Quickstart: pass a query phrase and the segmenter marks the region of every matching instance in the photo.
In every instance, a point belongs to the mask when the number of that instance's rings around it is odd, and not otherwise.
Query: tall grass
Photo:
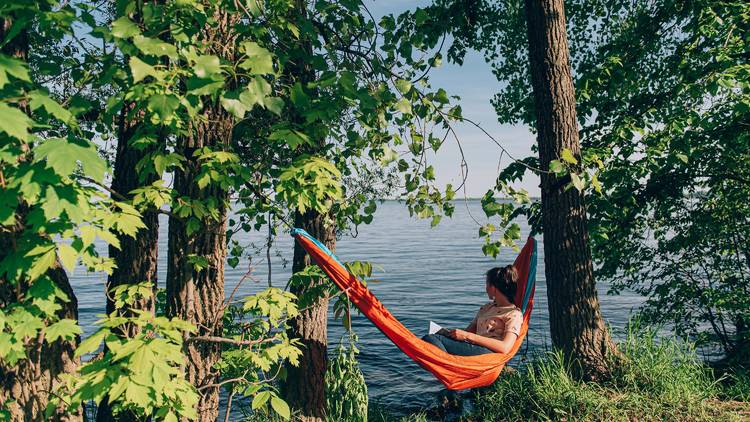
[[[641,328],[636,325],[627,332],[625,340],[618,345],[619,356],[612,360],[612,378],[604,383],[585,383],[572,378],[569,366],[560,352],[554,352],[536,357],[530,365],[516,372],[503,374],[492,387],[476,392],[475,412],[466,420],[476,421],[525,420],[557,421],[596,420],[678,420],[682,421],[703,420],[742,420],[742,415],[718,405],[716,399],[720,397],[721,389],[711,372],[697,357],[691,345],[673,338],[658,339],[655,330]]]

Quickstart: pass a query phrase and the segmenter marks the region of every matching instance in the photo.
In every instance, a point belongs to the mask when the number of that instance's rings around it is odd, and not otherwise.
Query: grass
[[[462,417],[454,416],[462,422],[531,421],[750,421],[750,371],[747,364],[735,362],[718,373],[699,360],[692,345],[673,338],[657,338],[655,330],[632,328],[618,345],[619,357],[613,361],[611,379],[601,383],[580,382],[571,376],[570,367],[558,351],[535,356],[531,363],[513,372],[504,372],[492,386],[473,392],[473,413]],[[394,416],[384,407],[371,402],[368,412],[368,422],[425,422],[444,419],[437,408],[407,416]],[[272,420],[259,415],[259,419],[248,420]]]
[[[750,406],[747,402],[750,382],[747,372],[736,374],[736,378],[727,384],[714,378],[710,369],[697,359],[695,352],[690,345],[675,339],[657,339],[654,330],[628,331],[625,341],[618,345],[621,355],[613,369],[611,380],[603,383],[585,383],[572,378],[569,366],[560,353],[551,353],[536,357],[530,365],[512,373],[504,373],[493,386],[476,393],[475,412],[466,421],[528,420],[543,421],[636,420],[640,421],[655,420],[703,421],[708,420],[750,420]]]
[[[429,420],[425,413],[418,413],[406,416],[393,416],[387,409],[377,406],[371,406],[368,410],[368,422],[428,422]]]

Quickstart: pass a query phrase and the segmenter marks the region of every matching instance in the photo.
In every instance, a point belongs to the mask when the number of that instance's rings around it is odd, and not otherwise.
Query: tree
[[[55,2],[6,2],[1,6],[3,46],[0,56],[0,151],[0,183],[3,187],[0,202],[0,241],[2,248],[0,256],[0,377],[3,381],[0,396],[5,417],[20,420],[79,420],[82,416],[80,409],[72,409],[59,398],[59,392],[77,369],[79,357],[75,350],[81,330],[77,323],[77,303],[65,271],[72,271],[79,261],[90,271],[111,271],[111,261],[98,256],[93,244],[96,237],[108,240],[140,228],[138,216],[131,220],[131,209],[108,198],[100,189],[107,166],[78,123],[78,116],[88,112],[75,95],[63,92],[59,100],[42,83],[66,73],[64,61],[49,56],[50,46],[61,45],[63,37],[70,36],[69,22],[75,14],[71,5],[56,8]],[[79,105],[68,110],[62,103]],[[84,77],[78,82],[85,84],[88,79]]]
[[[134,285],[146,282],[156,292],[157,284],[158,234],[159,228],[158,211],[147,207],[141,210],[141,219],[145,227],[140,230],[133,236],[119,236],[119,246],[109,245],[109,255],[116,265],[108,277],[106,290],[107,294],[106,313],[111,314],[116,310],[114,293],[117,286]],[[136,169],[151,152],[149,148],[140,148],[133,143],[139,139],[140,119],[138,108],[132,102],[122,104],[115,122],[116,147],[111,189],[122,200],[132,202],[133,191],[153,184],[157,179],[157,174],[153,171],[142,177]],[[108,399],[103,399],[97,409],[97,421],[108,421],[117,420],[121,421],[136,420],[135,414],[123,411],[114,416]],[[140,300],[129,301],[127,306],[123,306],[122,313],[129,316],[135,315],[129,309],[155,312],[154,295],[142,295]],[[136,325],[124,326],[128,337],[134,337],[140,328]],[[127,89],[128,80],[121,81],[121,89]],[[127,66],[127,55],[118,66]],[[113,62],[119,62],[120,58],[109,58]]]
[[[551,160],[562,160],[566,152],[574,157],[568,161],[581,160],[574,91],[568,55],[565,14],[562,0],[525,0],[525,9],[529,49],[529,57],[536,115],[536,126],[541,167],[542,219],[544,237],[545,263],[550,319],[550,327],[553,344],[564,352],[566,357],[577,364],[574,368],[586,379],[597,379],[608,376],[609,371],[607,356],[613,345],[601,315],[594,278],[584,197],[581,191],[566,186],[567,180],[558,178],[554,172],[549,172]]]
[[[617,16],[594,41],[581,36],[581,49],[593,52],[577,66],[582,112],[589,116],[583,130],[585,147],[604,161],[598,176],[604,187],[602,193],[588,195],[598,277],[612,282],[614,292],[632,288],[646,297],[641,314],[647,323],[670,324],[678,334],[713,350],[720,349],[727,358],[747,359],[750,273],[747,244],[750,237],[750,211],[745,200],[750,185],[749,98],[747,67],[748,39],[739,34],[750,26],[750,6],[743,1],[657,2],[646,6],[608,0],[597,13]],[[594,33],[597,28],[587,28],[584,33]]]
[[[680,335],[710,347],[718,346],[729,356],[745,349],[748,304],[739,298],[746,298],[750,273],[743,244],[748,232],[746,208],[734,199],[746,196],[748,179],[747,126],[746,38],[739,35],[747,25],[748,5],[741,1],[722,2],[714,1],[685,2],[669,0],[646,3],[615,0],[566,0],[571,56],[583,153],[576,166],[559,159],[551,162],[560,175],[575,173],[577,186],[585,190],[596,278],[612,283],[612,294],[631,288],[647,297],[641,313],[649,323],[672,324]],[[500,122],[533,125],[535,118],[531,81],[527,67],[527,41],[519,29],[526,25],[523,9],[513,2],[439,2],[438,14],[450,6],[463,8],[470,18],[452,25],[456,41],[449,49],[449,58],[460,61],[467,47],[481,50],[502,86],[492,101]],[[536,156],[509,165],[499,176],[496,192],[507,194],[513,181],[539,166]],[[533,223],[538,220],[538,210],[527,204],[508,211],[507,215],[527,214]]]
[[[444,192],[434,186],[434,170],[428,163],[427,151],[439,149],[444,139],[431,132],[429,125],[447,128],[450,99],[444,90],[430,92],[427,77],[428,69],[439,65],[439,53],[431,52],[440,37],[423,35],[389,15],[378,24],[369,17],[366,7],[360,3],[339,2],[310,4],[296,1],[293,9],[282,16],[275,16],[267,10],[260,11],[270,35],[257,42],[278,56],[281,75],[274,83],[274,93],[286,101],[282,117],[260,112],[238,126],[235,137],[242,162],[255,175],[238,194],[244,205],[238,216],[239,224],[257,229],[264,224],[274,224],[289,212],[296,226],[305,228],[332,248],[337,234],[359,224],[371,222],[376,206],[374,199],[386,189],[394,193],[393,184],[397,172],[405,172],[406,198],[412,211],[437,223],[442,213],[452,213],[452,189],[449,185]],[[294,321],[289,335],[299,336],[307,345],[299,368],[288,366],[283,392],[302,418],[320,419],[325,416],[324,386],[326,362],[327,296],[336,289],[312,268],[303,250],[296,246],[290,290],[300,296],[301,317]],[[430,52],[424,58],[413,59],[412,51]],[[341,295],[334,309],[344,309]],[[276,19],[286,21],[284,25],[275,26]],[[242,247],[231,248],[239,256]]]
[[[58,337],[41,330],[46,322],[78,320],[77,302],[67,276],[53,250],[50,263],[37,275],[42,278],[35,283],[34,278],[18,273],[12,260],[30,251],[24,249],[37,242],[47,242],[46,236],[36,234],[28,221],[34,209],[24,198],[12,169],[5,168],[33,160],[28,139],[28,126],[32,121],[31,104],[26,89],[16,89],[12,92],[23,97],[12,109],[3,101],[3,149],[5,153],[0,168],[3,192],[3,219],[0,234],[0,326],[10,325],[15,333],[2,332],[3,342],[16,341],[0,354],[0,405],[9,411],[8,416],[15,420],[42,420],[50,399],[50,390],[60,384],[61,375],[74,372],[79,362],[73,353],[78,341],[75,331]],[[0,30],[0,37],[4,42],[0,54],[3,61],[3,80],[0,86],[8,97],[9,74],[15,77],[17,83],[32,85],[25,66],[28,61],[30,48],[29,29],[40,16],[49,11],[50,4],[42,3],[38,8],[22,6],[3,14]],[[81,413],[66,415],[61,407],[54,412],[55,419],[79,420]],[[13,323],[28,326],[22,334]],[[51,295],[37,292],[40,288],[51,290]],[[31,302],[36,295],[39,300],[35,307]],[[44,300],[46,308],[38,308]],[[41,94],[36,101],[46,99]],[[18,123],[18,130],[11,129]]]
[[[241,62],[269,52],[255,48],[249,40],[255,28],[240,25],[245,12],[232,2],[208,2],[199,4],[126,2],[121,6],[125,13],[111,24],[111,35],[119,49],[129,54],[129,75],[132,81],[128,89],[109,102],[135,106],[127,114],[139,117],[144,123],[129,142],[139,148],[141,157],[136,166],[141,180],[159,179],[134,191],[133,202],[141,207],[160,207],[170,202],[166,304],[166,316],[183,320],[197,327],[195,335],[185,332],[186,363],[188,379],[200,393],[198,412],[201,420],[215,420],[218,413],[219,381],[224,316],[227,309],[224,292],[224,265],[227,248],[226,237],[229,194],[241,172],[231,148],[232,131],[236,120],[244,117],[246,111],[257,105],[272,108],[275,103],[268,95],[268,83],[261,75],[272,74],[274,70],[265,68],[242,70]],[[174,172],[174,189],[169,189],[163,181],[165,171]],[[144,20],[138,25],[127,17],[132,14]]]

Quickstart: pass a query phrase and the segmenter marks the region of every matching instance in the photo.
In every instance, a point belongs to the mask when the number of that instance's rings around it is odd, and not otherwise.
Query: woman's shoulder
[[[514,304],[513,304],[500,308],[503,311],[501,312],[511,317],[522,316],[522,313],[520,308]]]
[[[480,307],[480,311],[485,311],[489,309],[494,307],[495,305],[493,301],[491,301],[486,303]]]

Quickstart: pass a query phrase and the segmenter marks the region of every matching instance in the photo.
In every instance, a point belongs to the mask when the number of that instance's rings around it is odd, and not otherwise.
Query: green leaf
[[[13,330],[13,335],[18,339],[22,339],[27,337],[31,338],[36,337],[39,331],[45,327],[41,319],[38,317],[32,316],[30,313],[26,312],[23,315],[23,319],[20,324],[16,324]]]
[[[55,101],[42,91],[37,90],[29,93],[30,102],[29,103],[31,109],[36,110],[43,107],[48,113],[61,121],[65,123],[69,123],[73,117],[71,113]]]
[[[247,86],[245,90],[241,93],[239,98],[248,109],[251,109],[255,104],[265,105],[266,99],[271,92],[271,88],[268,82],[260,77],[255,77]]]
[[[0,54],[0,89],[9,81],[8,75],[14,76],[16,78],[26,82],[31,82],[26,64],[22,61],[9,57],[3,54]]]
[[[172,95],[157,94],[149,98],[148,105],[149,110],[155,113],[160,122],[167,123],[171,121],[174,116],[175,111],[179,108],[180,102],[178,98]]]
[[[292,88],[290,95],[292,102],[296,107],[301,108],[305,108],[309,106],[310,102],[310,98],[304,91],[304,90],[298,81]]]
[[[396,104],[396,108],[400,111],[405,114],[411,114],[412,110],[411,104],[407,99],[402,97]]]
[[[54,296],[56,287],[48,277],[42,277],[33,283],[30,287],[28,292],[31,297],[41,299],[48,299]]]
[[[0,103],[0,131],[4,132],[10,136],[23,141],[27,140],[29,135],[28,131],[33,122],[28,116],[19,109],[7,106],[5,103]]]
[[[253,42],[245,42],[243,45],[245,53],[248,57],[239,64],[240,68],[247,70],[252,74],[270,74],[274,73],[273,64],[273,55],[266,49]]]
[[[585,187],[585,181],[579,177],[579,175],[575,173],[570,173],[572,183],[578,191],[582,191]]]
[[[59,243],[57,246],[57,253],[60,260],[64,267],[70,272],[74,271],[75,266],[78,256],[78,252],[74,248],[67,244],[63,243]]]
[[[251,106],[249,107],[238,98],[232,98],[229,94],[221,97],[221,104],[224,109],[238,119],[243,119],[245,115]]]
[[[284,103],[283,99],[276,97],[266,97],[264,101],[265,107],[270,111],[278,116],[280,116],[283,110]]]
[[[154,67],[144,62],[136,57],[130,57],[129,64],[131,71],[134,83],[137,83],[149,76],[159,79],[158,73]]]
[[[27,273],[28,277],[33,281],[49,270],[56,262],[55,246],[46,246],[41,249],[46,251],[37,254],[30,268]],[[36,248],[27,254],[27,256],[35,256],[31,254],[36,252]]]
[[[82,330],[75,320],[71,319],[61,319],[61,320],[49,326],[44,330],[45,334],[45,338],[48,343],[51,343],[55,341],[59,338],[70,340],[74,339],[76,335],[82,334]]]
[[[196,95],[212,95],[219,91],[224,85],[224,81],[220,74],[218,78],[215,77],[210,79],[202,79],[195,77],[190,77],[187,81],[188,94]]]
[[[397,88],[402,94],[406,94],[411,89],[412,85],[408,80],[400,79],[398,79],[395,83],[395,84]]]
[[[558,175],[560,175],[566,173],[566,170],[564,165],[561,161],[557,160],[551,160],[549,164],[549,171],[550,171]]]
[[[591,179],[591,183],[597,193],[602,193],[602,186],[598,179],[598,174],[594,173]]]
[[[140,34],[140,30],[136,24],[128,18],[124,16],[112,22],[112,27],[111,32],[114,37],[119,38],[129,38]]]
[[[99,154],[95,146],[91,143],[87,141],[79,139],[70,139],[50,138],[35,148],[35,161],[46,159],[47,165],[52,168],[58,173],[62,175],[69,176],[76,169],[78,161],[82,165],[84,173],[93,179],[98,180],[103,178],[106,167],[106,163]]]
[[[194,74],[199,78],[209,78],[216,74],[221,73],[221,68],[220,61],[218,57],[213,55],[204,55],[196,58],[195,61],[194,68],[193,66]]]
[[[574,165],[578,163],[578,160],[577,160],[569,149],[566,148],[562,150],[561,157],[565,162]]]
[[[125,396],[126,400],[137,405],[138,407],[143,408],[148,408],[151,400],[150,396],[150,392],[149,388],[142,386],[135,382],[129,382],[127,388],[125,392]]]
[[[105,329],[100,329],[92,335],[82,341],[78,347],[75,352],[75,356],[79,357],[85,354],[91,353],[97,350],[106,336],[109,334],[109,330]]]
[[[271,396],[270,392],[266,390],[259,393],[254,397],[251,406],[253,410],[256,410],[264,406]]]
[[[145,54],[159,57],[162,56],[166,56],[173,59],[177,59],[177,50],[175,46],[157,39],[141,36],[143,35],[138,35],[133,38],[133,42],[139,50]]]
[[[268,140],[281,140],[287,143],[289,147],[293,149],[300,145],[310,144],[310,139],[307,135],[302,132],[292,129],[282,129],[274,132],[269,136]]]
[[[291,415],[290,409],[287,403],[283,400],[275,396],[271,400],[271,405],[274,410],[281,416],[288,421],[290,419]]]

